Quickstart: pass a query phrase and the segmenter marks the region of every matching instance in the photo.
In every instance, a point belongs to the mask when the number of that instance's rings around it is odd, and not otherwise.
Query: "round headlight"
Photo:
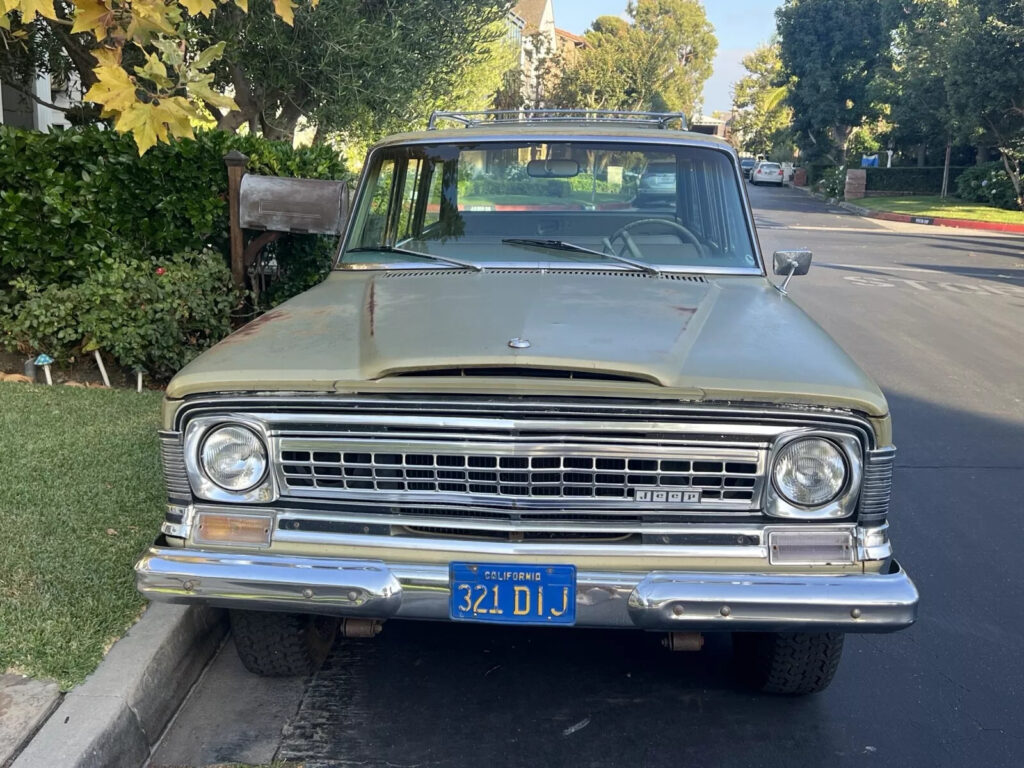
[[[203,470],[212,481],[226,490],[234,492],[242,492],[252,489],[263,479],[267,468],[267,459],[266,450],[260,438],[250,429],[239,426],[225,426],[216,428],[209,433],[203,443],[200,453],[200,462]]]
[[[821,506],[834,499],[843,489],[846,477],[846,463],[840,450],[830,441],[820,438],[797,439],[789,443],[778,452],[773,469],[773,479],[776,490],[788,501],[799,506],[810,507]]]

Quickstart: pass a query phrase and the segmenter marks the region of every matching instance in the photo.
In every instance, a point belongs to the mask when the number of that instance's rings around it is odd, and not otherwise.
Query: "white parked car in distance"
[[[783,187],[785,178],[784,171],[780,164],[771,162],[760,162],[753,170],[750,177],[751,183],[755,185],[762,183],[771,184],[775,184]]]

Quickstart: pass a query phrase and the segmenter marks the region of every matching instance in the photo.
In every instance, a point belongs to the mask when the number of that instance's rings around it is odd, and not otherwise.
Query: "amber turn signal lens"
[[[208,513],[200,513],[197,518],[197,532],[195,538],[196,542],[270,545],[272,522],[270,516]]]

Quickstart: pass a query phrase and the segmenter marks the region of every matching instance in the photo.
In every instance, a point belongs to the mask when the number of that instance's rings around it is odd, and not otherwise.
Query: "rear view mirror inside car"
[[[579,163],[571,159],[537,159],[529,162],[527,166],[527,172],[530,177],[541,178],[569,178],[577,176],[580,171]]]

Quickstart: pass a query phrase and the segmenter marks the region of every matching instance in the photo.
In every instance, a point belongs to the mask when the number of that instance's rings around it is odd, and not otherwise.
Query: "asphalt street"
[[[1017,766],[1024,764],[1024,296],[1024,237],[876,222],[835,210],[792,189],[749,188],[763,250],[807,246],[815,253],[810,275],[792,281],[789,292],[879,383],[889,399],[899,448],[891,526],[898,555],[923,593],[919,623],[895,635],[850,635],[837,678],[824,694],[796,699],[757,696],[741,689],[731,676],[729,640],[712,636],[702,653],[671,653],[660,648],[658,636],[631,632],[518,630],[391,622],[377,640],[340,642],[323,670],[309,680],[261,680],[243,672],[229,641],[204,676],[158,748],[151,766],[203,766],[220,762],[305,761],[306,767],[327,766]]]

